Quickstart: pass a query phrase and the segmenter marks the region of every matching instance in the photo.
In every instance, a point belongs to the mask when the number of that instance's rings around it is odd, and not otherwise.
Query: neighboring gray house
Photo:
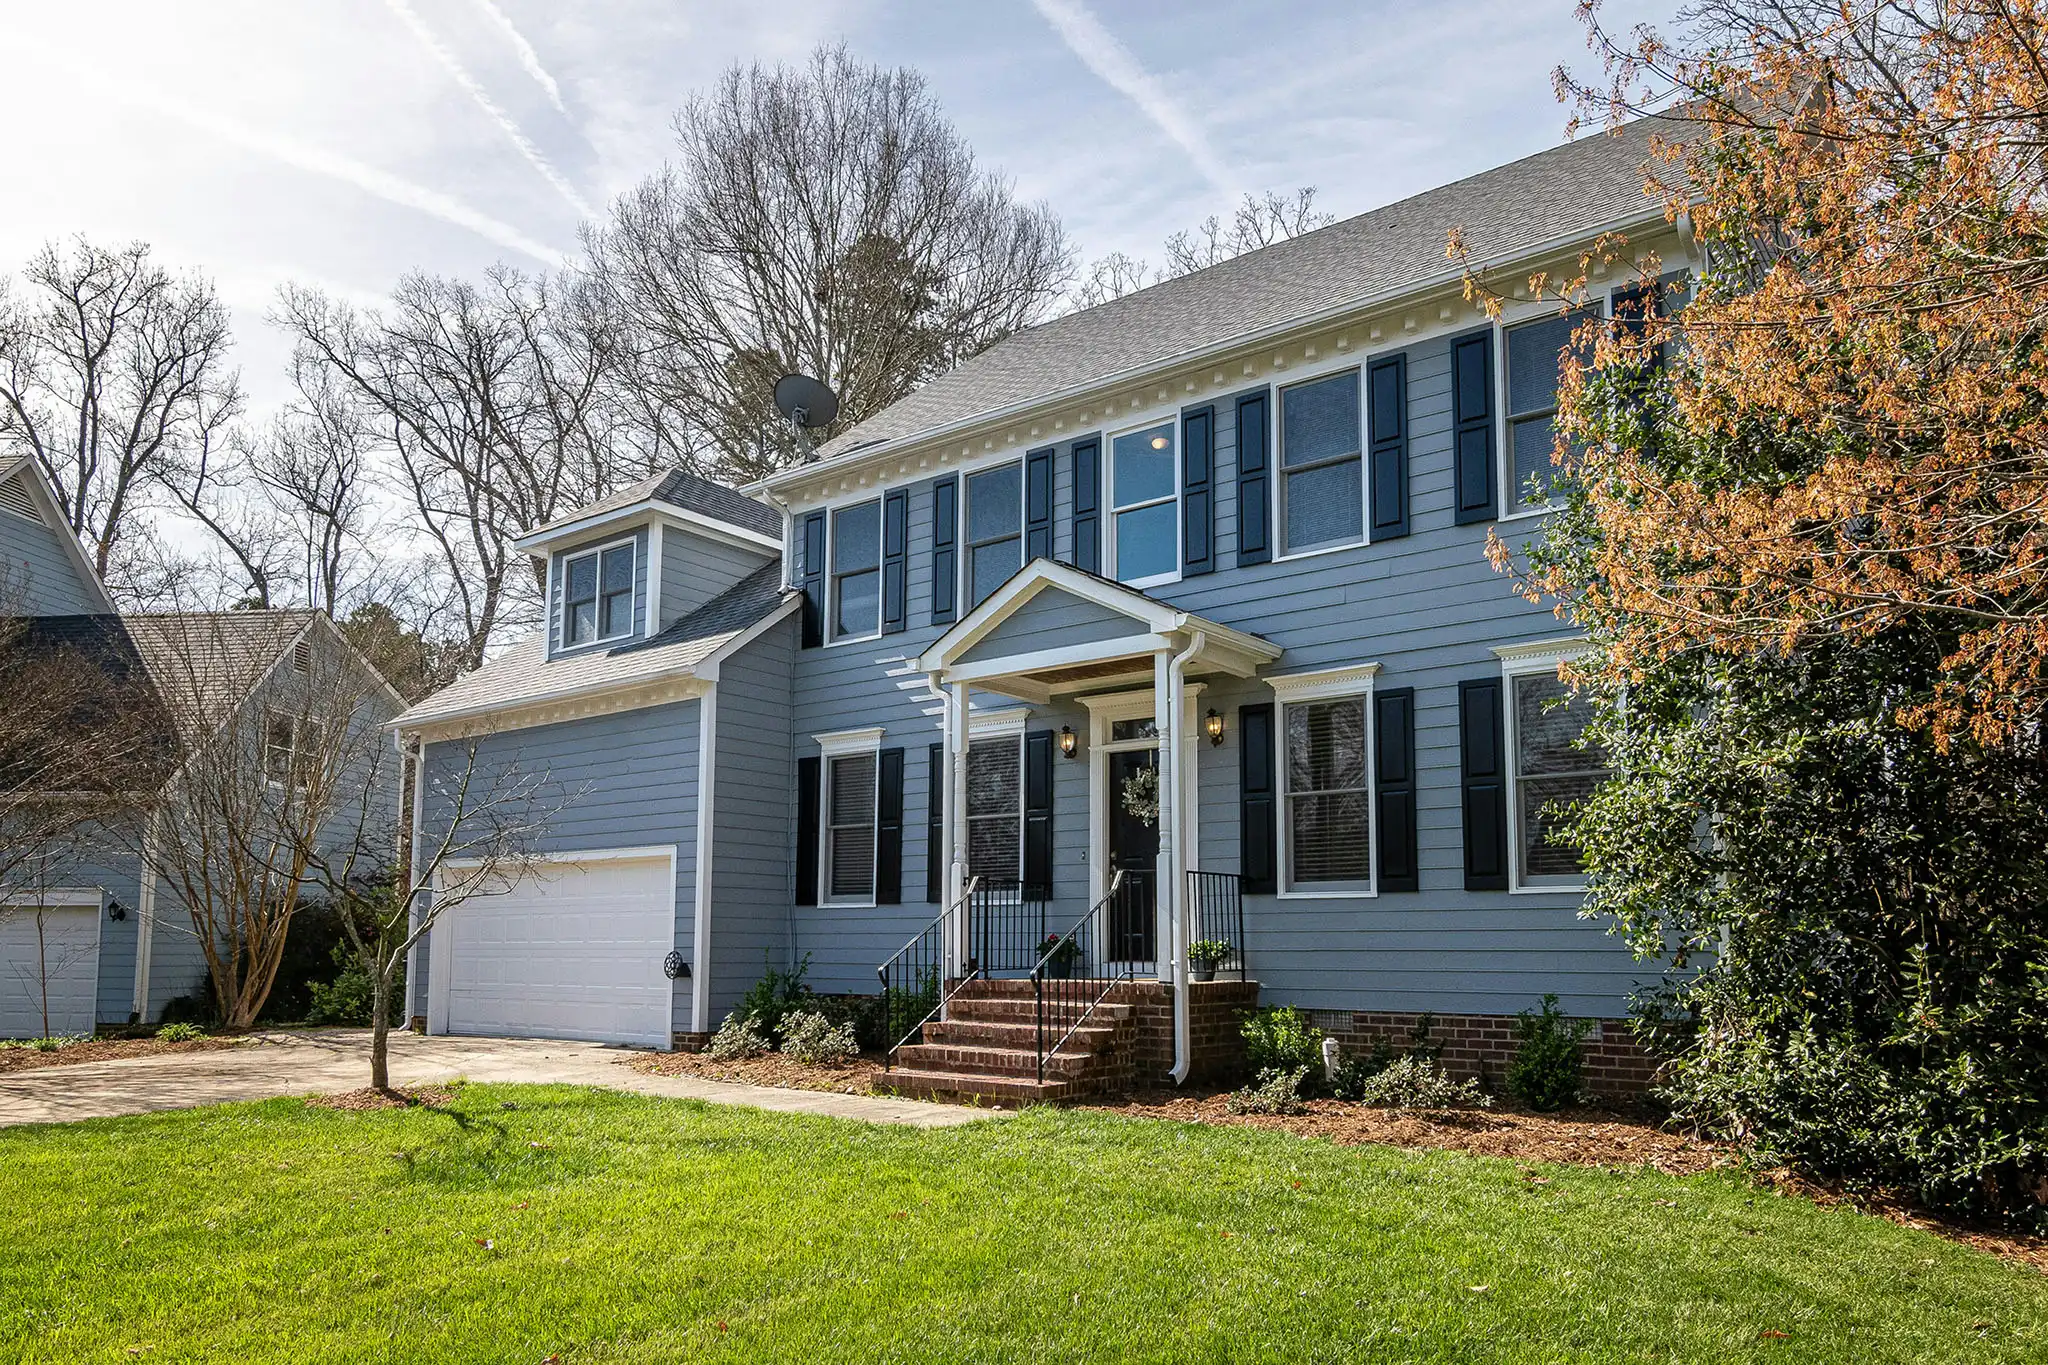
[[[1028,330],[985,351],[739,497],[680,473],[653,481],[521,542],[548,563],[552,610],[545,635],[406,714],[400,728],[434,738],[488,732],[489,755],[577,785],[549,846],[558,861],[512,906],[466,906],[435,934],[413,1006],[432,1031],[543,1032],[651,1043],[709,1032],[763,968],[806,959],[816,989],[873,993],[882,969],[896,985],[1024,975],[1046,936],[1076,929],[1081,960],[1048,1009],[1067,1024],[1103,999],[1067,1052],[1113,1051],[1139,1072],[1182,1078],[1209,1065],[1232,1012],[1252,997],[1307,1007],[1340,1036],[1387,1034],[1429,1011],[1451,1028],[1455,1062],[1497,1062],[1514,1013],[1555,991],[1574,1014],[1616,1020],[1639,973],[1623,944],[1577,918],[1581,878],[1573,853],[1546,839],[1546,806],[1597,784],[1601,758],[1572,744],[1585,719],[1555,676],[1568,632],[1487,564],[1488,533],[1517,544],[1542,532],[1560,353],[1581,321],[1515,286],[1538,269],[1558,278],[1598,234],[1621,231],[1671,277],[1696,266],[1692,241],[1642,189],[1650,125],[1586,139]],[[1029,985],[965,988],[902,1059],[906,1089],[1045,1096],[1095,1073],[1039,1036]],[[1453,227],[1512,297],[1497,322],[1467,299],[1445,239]],[[1642,1062],[1613,1028],[1594,1048],[1596,1083],[1640,1080]],[[1257,983],[1191,981],[1187,947],[1196,938],[1228,941],[1224,975]],[[1635,288],[1626,263],[1594,283],[1586,309],[1607,314]]]
[[[32,460],[0,461],[0,627],[10,649],[61,650],[78,664],[134,686],[125,696],[149,708],[163,759],[154,771],[166,782],[176,782],[190,748],[175,731],[238,732],[263,759],[288,766],[293,745],[298,714],[284,699],[325,658],[361,672],[362,686],[342,693],[366,695],[354,723],[381,728],[404,704],[322,613],[308,610],[118,615],[46,482]],[[207,991],[207,967],[189,916],[167,877],[146,875],[140,849],[150,815],[144,810],[131,827],[113,826],[82,836],[31,879],[23,872],[0,885],[0,1038],[41,1035],[90,1033],[95,1027],[157,1021],[169,1001]],[[178,838],[175,821],[158,820],[156,838]],[[396,790],[372,795],[389,811],[397,800]]]

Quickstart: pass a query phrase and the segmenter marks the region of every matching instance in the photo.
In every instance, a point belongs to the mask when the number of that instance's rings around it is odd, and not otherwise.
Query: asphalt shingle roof
[[[782,586],[780,563],[766,565],[651,638],[551,660],[546,657],[546,634],[540,631],[513,645],[507,652],[410,708],[393,723],[401,729],[549,700],[561,696],[587,694],[690,673],[706,659],[798,595]]]
[[[1512,258],[1552,242],[1658,213],[1662,207],[1645,194],[1643,171],[1654,133],[1677,139],[1690,125],[1653,117],[1634,121],[1613,134],[1592,135],[1131,294],[1021,330],[821,446],[822,460],[880,441],[896,440],[1086,386],[1104,378],[1269,330],[1320,312],[1421,286],[1455,268],[1446,255],[1448,232],[1461,228],[1476,264]]]
[[[780,514],[764,504],[747,497],[726,486],[679,468],[655,474],[609,496],[584,506],[535,529],[532,535],[654,499],[761,534],[780,538],[782,531]]]
[[[318,614],[309,608],[198,613],[139,614],[121,618],[153,683],[188,739],[223,722],[245,700],[289,646]]]

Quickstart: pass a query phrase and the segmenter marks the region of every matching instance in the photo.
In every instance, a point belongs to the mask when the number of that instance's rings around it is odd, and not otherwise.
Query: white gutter
[[[709,1032],[710,1006],[714,812],[717,742],[716,723],[717,717],[718,683],[715,671],[699,702],[698,788],[693,900],[694,906],[691,1030],[696,1033]]]
[[[1168,661],[1170,739],[1171,756],[1158,784],[1162,795],[1170,793],[1171,807],[1169,904],[1173,910],[1171,943],[1174,998],[1174,1063],[1170,1074],[1176,1085],[1186,1082],[1192,1063],[1190,1005],[1188,985],[1186,889],[1188,816],[1181,762],[1190,737],[1182,733],[1185,728],[1185,668],[1207,644],[1207,634],[1197,629],[1187,647]]]

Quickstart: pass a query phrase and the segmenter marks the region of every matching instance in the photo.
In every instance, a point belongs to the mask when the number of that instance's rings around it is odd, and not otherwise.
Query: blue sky
[[[799,60],[818,42],[844,38],[863,59],[919,67],[982,159],[1060,211],[1085,260],[1119,249],[1157,260],[1166,235],[1230,207],[1240,192],[1318,185],[1323,208],[1347,216],[1557,143],[1567,118],[1550,93],[1551,68],[1589,61],[1569,0],[1458,0],[1454,3],[1140,3],[1135,0],[738,0],[180,0],[0,0],[0,117],[9,129],[7,176],[0,183],[0,267],[12,272],[41,241],[81,231],[105,241],[145,238],[169,264],[207,270],[235,309],[245,375],[258,405],[277,399],[283,348],[261,319],[279,282],[297,278],[370,302],[409,269],[471,275],[497,259],[541,267],[573,251],[578,220],[664,161],[673,109],[732,60]],[[1661,10],[1609,5],[1611,21]]]

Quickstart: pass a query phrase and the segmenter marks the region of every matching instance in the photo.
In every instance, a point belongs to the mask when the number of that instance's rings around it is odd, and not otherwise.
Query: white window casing
[[[822,753],[822,780],[820,784],[819,859],[824,891],[822,903],[832,907],[867,908],[875,905],[879,800],[879,750],[884,728],[878,726],[813,736]]]
[[[1376,862],[1372,848],[1376,788],[1373,689],[1380,666],[1374,662],[1279,675],[1266,680],[1279,707],[1275,732],[1275,771],[1279,779],[1279,894],[1280,898],[1319,899],[1371,897],[1377,895]],[[1297,851],[1295,826],[1297,802],[1307,802],[1340,813],[1348,806],[1358,809],[1356,854],[1360,859],[1359,876],[1296,878]],[[1319,735],[1327,740],[1354,716],[1360,743],[1361,771],[1354,775],[1323,772],[1324,779],[1338,779],[1330,786],[1301,786],[1290,748],[1297,738],[1313,743]],[[1346,847],[1337,844],[1318,851],[1326,864],[1346,855]]]
[[[1584,892],[1586,885],[1582,872],[1540,871],[1532,867],[1538,816],[1524,806],[1534,801],[1550,801],[1549,789],[1578,787],[1609,772],[1596,756],[1565,744],[1547,744],[1548,757],[1536,758],[1524,752],[1525,743],[1534,744],[1545,738],[1534,730],[1555,699],[1566,694],[1557,674],[1561,664],[1586,652],[1584,640],[1574,639],[1496,647],[1503,674],[1504,731],[1507,763],[1507,813],[1511,894]],[[1531,773],[1532,758],[1542,769]],[[1565,708],[1583,706],[1584,702],[1570,702]],[[1583,717],[1577,717],[1577,728],[1583,729]]]

